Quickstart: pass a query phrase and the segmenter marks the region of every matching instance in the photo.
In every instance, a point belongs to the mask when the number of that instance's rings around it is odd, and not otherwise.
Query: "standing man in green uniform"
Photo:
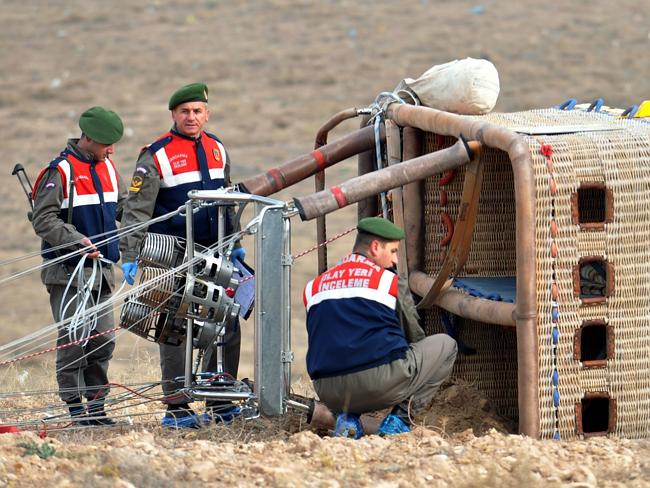
[[[111,157],[114,152],[114,144],[122,137],[123,125],[118,115],[101,107],[91,107],[80,116],[79,125],[82,132],[80,138],[68,140],[67,147],[39,175],[34,187],[34,206],[32,222],[36,234],[43,239],[42,247],[45,260],[41,277],[49,294],[51,308],[55,321],[59,322],[72,316],[77,307],[78,291],[74,284],[66,290],[72,272],[80,260],[79,255],[54,264],[49,261],[73,250],[88,247],[83,272],[87,280],[92,273],[93,261],[102,255],[105,260],[93,263],[102,267],[98,277],[93,283],[92,294],[95,303],[105,303],[111,296],[114,285],[113,268],[106,260],[114,263],[119,260],[116,223],[125,197],[125,190]],[[110,425],[115,422],[105,414],[104,400],[109,391],[107,373],[114,348],[114,331],[56,351],[56,375],[61,399],[66,402],[73,420],[85,425]],[[113,313],[111,309],[98,311],[95,329],[85,331],[87,336],[114,329]],[[57,346],[72,343],[71,324],[59,327]],[[112,237],[111,241],[95,247],[93,243]],[[81,327],[92,327],[87,319]],[[85,406],[81,401],[84,395],[88,402]],[[53,249],[70,244],[69,248]]]
[[[202,83],[193,83],[182,87],[172,94],[168,105],[173,123],[172,129],[143,149],[137,161],[131,184],[122,222],[124,226],[141,223],[176,210],[187,202],[187,193],[191,190],[212,190],[230,185],[230,161],[225,148],[219,138],[202,130],[209,119],[208,98],[208,87]],[[175,379],[184,376],[185,346],[160,344],[160,355],[163,391],[166,398],[167,412],[162,421],[163,426],[178,428],[196,428],[199,424],[199,418],[189,407],[187,399],[175,393],[184,385]],[[194,217],[194,242],[207,248],[225,236],[218,236],[218,219],[216,207],[201,208]],[[132,284],[137,271],[137,259],[147,228],[124,236],[120,243],[123,259],[123,272],[128,283]],[[224,366],[225,372],[236,378],[238,369],[240,349],[240,330],[237,322],[233,327],[227,329],[225,337]],[[176,215],[172,218],[150,225],[147,231],[186,238],[185,216]],[[229,421],[238,411],[231,403],[212,402],[209,406],[217,420]],[[207,354],[206,369],[213,371],[216,367],[216,354]],[[227,215],[225,230],[226,235],[233,233],[232,210]],[[237,244],[230,258],[244,259],[245,251]]]

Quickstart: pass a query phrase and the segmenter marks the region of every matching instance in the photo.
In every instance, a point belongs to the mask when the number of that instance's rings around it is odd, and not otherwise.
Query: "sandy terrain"
[[[154,0],[146,2],[52,1],[0,1],[0,151],[4,159],[0,176],[3,197],[0,203],[0,278],[36,265],[39,260],[6,262],[38,250],[39,243],[25,218],[26,200],[10,172],[16,162],[24,165],[32,177],[65,146],[65,138],[78,135],[77,118],[84,109],[97,104],[115,109],[125,121],[126,133],[114,160],[128,180],[139,149],[170,127],[166,106],[170,93],[181,84],[200,80],[209,84],[212,113],[208,128],[223,139],[231,155],[235,182],[312,150],[315,132],[331,115],[347,107],[368,105],[379,91],[391,90],[403,77],[415,77],[434,64],[468,56],[489,58],[500,72],[501,92],[495,111],[508,111],[551,106],[571,97],[587,102],[602,96],[609,106],[627,107],[650,97],[650,11],[646,0],[536,2],[423,0],[399,2],[274,0],[265,2],[181,1]],[[416,434],[395,440],[372,438],[356,443],[317,437],[308,431],[292,436],[292,428],[264,443],[264,434],[248,444],[217,429],[197,436],[171,436],[153,429],[153,433],[83,434],[54,441],[59,455],[46,460],[24,455],[17,443],[37,440],[1,435],[0,484],[19,486],[45,479],[56,470],[53,484],[112,486],[172,486],[205,479],[216,485],[241,485],[314,486],[445,486],[506,485],[643,486],[649,484],[647,442],[603,439],[572,443],[539,442],[477,428],[490,410],[468,411],[458,398],[472,398],[471,386],[461,385],[454,396],[458,408],[449,408],[449,391],[442,391],[432,418]],[[0,345],[52,322],[46,295],[36,272],[0,287]],[[156,379],[156,347],[126,333],[121,336],[112,369],[116,378],[137,374],[139,379]],[[313,252],[294,264],[294,379],[304,381],[304,314],[299,300],[301,287],[316,272]],[[27,368],[40,389],[47,380],[52,354],[40,361],[0,370],[1,390],[16,389],[19,373]],[[315,238],[314,225],[295,222],[293,237],[294,254],[311,246]],[[328,218],[330,235],[354,225],[354,207]],[[327,174],[330,182],[341,181],[355,174],[356,163],[348,160]],[[313,183],[307,180],[278,196],[283,199],[312,192]],[[242,374],[251,375],[250,324],[243,324],[248,337]],[[334,260],[352,245],[349,237],[337,242],[329,253]],[[510,424],[498,418],[489,425],[507,433]],[[357,126],[352,121],[330,136],[332,140]]]

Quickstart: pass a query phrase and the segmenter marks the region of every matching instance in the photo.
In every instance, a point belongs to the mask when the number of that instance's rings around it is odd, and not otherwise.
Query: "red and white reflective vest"
[[[307,368],[312,379],[347,374],[375,367],[404,357],[408,345],[396,311],[398,288],[398,278],[396,274],[381,267],[359,254],[351,254],[335,266],[308,283],[302,296],[307,312],[308,347]]]
[[[222,188],[225,183],[225,168],[227,161],[227,154],[223,145],[216,136],[203,132],[198,139],[190,138],[172,130],[146,148],[151,154],[161,177],[160,188],[154,207],[153,218],[175,210],[187,201],[187,193],[191,190],[212,190]],[[216,208],[204,208],[194,215],[195,242],[208,246],[219,240]],[[185,217],[177,215],[169,219],[151,225],[148,231],[185,237],[186,231]]]
[[[161,145],[153,144],[150,148],[158,170],[161,176],[161,188],[173,188],[184,185],[201,182],[205,174],[201,164],[201,155],[197,154],[199,145],[204,152],[207,171],[210,180],[217,181],[223,186],[224,174],[224,164],[226,157],[225,149],[222,143],[208,134],[203,134],[197,145],[197,140],[183,136],[174,132],[170,132],[164,135],[162,139],[172,138],[167,144]]]
[[[48,169],[57,169],[61,178],[63,191],[63,199],[58,217],[66,223],[69,219],[69,212],[72,211],[71,223],[77,231],[95,241],[108,238],[116,232],[116,215],[119,193],[118,180],[119,176],[113,161],[107,158],[103,161],[97,162],[80,159],[69,150],[65,150],[55,159],[49,163],[48,167],[41,171],[34,185],[36,191],[47,191],[47,183],[44,188],[40,188],[42,178]],[[118,243],[116,239],[98,247],[101,253],[108,259],[114,262],[119,260]],[[49,259],[56,257],[53,252],[49,251],[43,255]],[[43,241],[43,249],[47,250],[51,248],[49,243]],[[97,239],[93,236],[102,236]]]

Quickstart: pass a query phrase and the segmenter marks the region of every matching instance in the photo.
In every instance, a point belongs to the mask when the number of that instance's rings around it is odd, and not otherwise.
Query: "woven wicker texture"
[[[597,130],[551,135],[521,135],[529,145],[534,167],[536,199],[536,277],[538,330],[540,428],[542,437],[575,438],[581,425],[587,430],[607,426],[609,411],[599,403],[576,421],[576,405],[581,405],[586,393],[604,393],[614,400],[608,403],[617,416],[612,434],[627,437],[649,437],[650,430],[650,249],[650,124],[586,112],[549,109],[507,114],[488,114],[480,119],[509,128],[562,127],[592,127]],[[515,224],[514,185],[508,156],[500,150],[488,149],[482,157],[485,173],[475,234],[464,275],[499,276],[515,274]],[[503,330],[498,327],[464,320],[459,322],[460,336],[480,351],[476,357],[460,356],[456,368],[458,374],[477,383],[508,416],[517,400],[516,380],[496,373],[516,366],[516,342],[503,339]],[[435,276],[445,249],[439,245],[445,233],[440,214],[446,212],[455,221],[462,190],[463,170],[449,183],[440,187],[440,175],[425,182],[425,272]],[[590,368],[574,358],[574,337],[584,321],[602,320],[613,329],[614,352],[600,368]],[[586,305],[574,291],[574,266],[590,255],[614,271],[614,293],[600,303]],[[592,223],[605,217],[606,191],[578,190],[583,184],[602,184],[612,195],[613,219],[598,230],[583,229],[572,220],[574,194],[580,197],[580,221]],[[429,152],[451,144],[453,140],[428,133],[424,150]],[[429,312],[425,321],[428,329],[438,329],[436,312]],[[447,193],[447,205],[441,206],[441,189]],[[557,287],[557,302],[552,299],[553,284]],[[553,238],[551,221],[557,225],[557,234]],[[602,350],[606,350],[606,341],[601,341]]]
[[[481,163],[485,165],[479,208],[471,249],[462,274],[468,276],[514,276],[516,268],[514,184],[511,166],[506,153],[489,147],[482,155]],[[455,367],[454,374],[471,382],[491,400],[500,414],[516,420],[518,416],[517,405],[517,368],[516,337],[513,332],[504,331],[501,327],[479,323],[459,318],[457,324],[459,338],[470,347],[477,349],[477,355],[467,356],[459,354]],[[452,221],[456,221],[462,193],[465,169],[459,168],[452,179],[449,175],[438,175],[426,180],[424,186],[424,215],[425,235],[424,258],[425,273],[435,276],[441,265],[446,247],[440,245],[447,231],[440,214],[447,213]],[[432,152],[449,146],[455,142],[454,138],[425,134],[424,152]],[[437,309],[424,312],[425,328],[428,334],[442,331]],[[446,205],[441,205],[441,192],[446,192]]]

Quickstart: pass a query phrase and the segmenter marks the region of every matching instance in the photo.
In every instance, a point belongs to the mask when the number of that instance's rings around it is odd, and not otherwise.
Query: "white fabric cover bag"
[[[493,63],[484,59],[465,58],[434,66],[429,69],[417,79],[407,78],[401,81],[395,91],[405,90],[416,95],[422,105],[433,108],[459,114],[472,115],[478,115],[490,112],[495,106],[500,90],[498,73]],[[408,102],[410,97],[397,93]]]

